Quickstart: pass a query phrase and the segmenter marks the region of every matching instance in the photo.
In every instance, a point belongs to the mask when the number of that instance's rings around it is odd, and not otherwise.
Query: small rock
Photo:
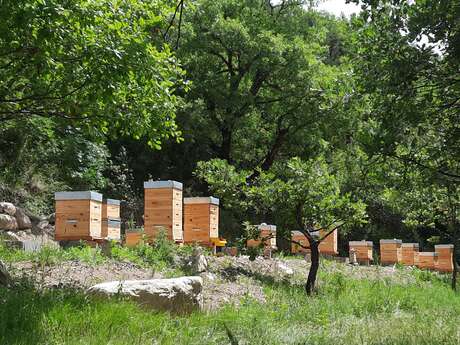
[[[208,268],[208,264],[205,256],[203,255],[202,250],[200,247],[198,247],[194,249],[194,251],[192,261],[192,269],[195,274],[201,273],[206,271]]]
[[[18,226],[16,219],[12,216],[7,214],[0,214],[0,230],[17,230]]]
[[[32,223],[31,220],[27,214],[20,208],[16,208],[16,211],[14,215],[17,221],[18,229],[21,230],[29,229],[32,227]]]
[[[56,219],[55,213],[50,214],[47,218],[48,222],[50,223],[48,224],[54,225],[55,223],[55,217]]]
[[[294,273],[293,269],[292,269],[286,265],[280,262],[278,262],[277,265],[277,269],[284,275],[288,275],[290,276],[294,274]]]
[[[11,277],[6,268],[5,264],[0,260],[0,285],[7,286],[9,286],[10,285],[12,281]]]
[[[11,203],[7,202],[0,202],[0,213],[2,214],[6,214],[12,216],[14,216],[16,211],[16,207]]]
[[[168,279],[136,280],[116,281],[102,283],[91,287],[87,292],[97,296],[108,297],[120,295],[128,297],[145,307],[156,310],[168,311],[181,314],[191,312],[195,310],[201,310],[203,305],[202,291],[203,281],[201,277],[191,276],[193,277],[184,277]]]

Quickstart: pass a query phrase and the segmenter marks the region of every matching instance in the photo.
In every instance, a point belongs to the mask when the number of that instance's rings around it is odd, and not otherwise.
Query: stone
[[[0,260],[0,285],[7,286],[9,286],[10,285],[12,281],[11,277],[6,268],[5,264]]]
[[[16,219],[12,216],[7,214],[0,214],[0,230],[17,230],[18,226]]]
[[[198,247],[194,249],[192,260],[192,270],[194,274],[202,273],[207,271],[208,267],[208,263],[207,260],[200,247]]]
[[[8,214],[6,215],[14,216],[15,212],[16,212],[16,208],[12,203],[6,202],[0,202],[0,214]]]
[[[277,263],[277,268],[279,272],[286,276],[292,276],[294,273],[293,269],[284,264],[280,262]]]
[[[202,309],[203,305],[202,289],[203,281],[201,277],[193,276],[185,277],[166,279],[136,280],[118,281],[107,282],[95,285],[88,289],[89,294],[101,297],[111,297],[120,296],[127,297],[135,301],[142,306],[148,309],[163,311],[167,311],[178,314],[188,313],[194,311]]]
[[[16,219],[19,231],[20,230],[30,229],[32,228],[32,224],[31,220],[28,215],[24,212],[24,210],[20,208],[16,208],[16,211],[14,215]]]

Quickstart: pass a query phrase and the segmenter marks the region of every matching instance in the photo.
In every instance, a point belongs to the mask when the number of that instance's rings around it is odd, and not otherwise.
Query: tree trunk
[[[311,265],[308,276],[307,282],[305,287],[307,295],[311,295],[315,290],[315,286],[317,274],[319,267],[319,242],[315,240],[311,241],[310,240],[311,261]]]
[[[451,285],[453,290],[456,291],[457,276],[458,266],[457,268],[456,253],[456,247],[454,244],[453,254],[452,252],[453,268]]]

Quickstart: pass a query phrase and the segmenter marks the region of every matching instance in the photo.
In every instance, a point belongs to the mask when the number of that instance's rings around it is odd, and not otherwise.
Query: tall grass
[[[350,279],[340,272],[321,274],[321,292],[313,297],[306,297],[302,287],[272,284],[264,287],[268,303],[260,304],[247,298],[238,309],[229,305],[217,311],[179,317],[143,310],[128,301],[120,300],[103,301],[92,299],[79,292],[64,290],[38,292],[27,286],[12,290],[0,289],[0,344],[230,344],[228,332],[241,344],[389,344],[460,344],[460,296],[450,290],[447,284],[434,275],[415,272],[416,278],[406,285],[387,280]]]

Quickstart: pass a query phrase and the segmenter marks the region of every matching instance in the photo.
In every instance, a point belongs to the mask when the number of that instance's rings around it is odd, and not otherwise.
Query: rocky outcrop
[[[203,302],[202,295],[202,290],[203,282],[201,277],[192,276],[190,277],[185,277],[166,279],[138,280],[118,281],[107,282],[95,285],[88,289],[88,293],[97,296],[105,297],[122,296],[130,298],[146,308],[163,311],[167,311],[180,314],[202,309]]]
[[[0,214],[0,230],[17,230],[18,226],[16,218],[8,214]]]
[[[6,215],[14,216],[16,212],[16,208],[12,203],[6,202],[0,202],[0,214],[8,214]]]
[[[32,227],[32,223],[30,218],[29,217],[24,211],[24,210],[20,208],[16,208],[16,211],[14,215],[16,219],[18,228],[20,230],[30,229]]]

